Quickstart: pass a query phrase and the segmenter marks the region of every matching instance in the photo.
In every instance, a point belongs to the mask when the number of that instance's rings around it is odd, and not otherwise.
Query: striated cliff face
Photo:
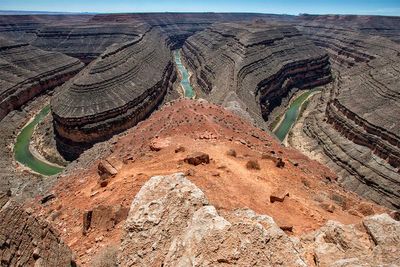
[[[111,47],[77,76],[61,88],[60,93],[54,96],[51,101],[52,112],[54,120],[55,131],[59,149],[68,159],[76,158],[83,150],[96,142],[104,140],[117,133],[132,127],[151,113],[162,100],[176,78],[176,74],[170,50],[166,46],[164,38],[159,30],[149,28],[146,32],[133,40],[120,45],[116,45]]]
[[[323,93],[317,104],[317,110],[309,114],[304,122],[304,134],[310,138],[308,152],[315,150],[315,145],[321,149],[321,154],[327,161],[330,166],[340,174],[342,183],[348,188],[376,202],[396,209],[400,209],[400,124],[399,120],[400,108],[399,104],[400,96],[400,46],[396,43],[382,37],[363,34],[358,31],[342,27],[340,23],[336,25],[312,21],[307,21],[298,26],[300,31],[329,53],[335,74],[335,81],[327,92]]]
[[[331,79],[329,59],[327,53],[317,47],[293,27],[266,24],[262,22],[250,24],[240,24],[226,23],[214,25],[188,39],[183,48],[184,59],[192,72],[195,85],[205,93],[206,97],[216,103],[222,103],[234,95],[238,103],[243,102],[253,118],[268,118],[269,113],[280,104],[282,98],[286,96],[292,88],[308,88],[328,83]]]
[[[302,15],[294,20],[299,20],[308,24],[312,23],[319,24],[322,30],[326,24],[330,25],[341,26],[340,27],[353,30],[367,35],[374,35],[378,36],[385,37],[395,42],[400,43],[400,17],[396,16],[379,16],[357,15]]]
[[[141,34],[141,23],[118,23],[102,25],[102,24],[85,23],[85,24],[66,24],[47,25],[39,29],[36,34],[36,37],[32,44],[46,50],[59,52],[78,58],[84,62],[88,63],[95,59],[106,50],[107,47],[116,43],[123,43],[136,38]]]
[[[0,192],[0,218],[1,222],[0,229],[0,260],[2,266],[77,266],[73,258],[72,252],[64,242],[59,237],[56,231],[47,223],[35,217],[32,209],[25,210],[15,202],[11,200],[6,192]]]
[[[61,84],[75,75],[83,67],[83,63],[77,59],[59,53],[43,51],[26,43],[17,43],[0,38],[0,120],[4,118],[10,111],[20,108],[24,104],[36,96]]]

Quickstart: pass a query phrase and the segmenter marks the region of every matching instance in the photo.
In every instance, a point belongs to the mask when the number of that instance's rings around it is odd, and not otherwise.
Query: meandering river
[[[315,90],[311,90],[303,93],[294,100],[290,105],[285,114],[283,119],[275,129],[273,132],[277,136],[280,141],[283,141],[291,129],[293,125],[296,121],[299,115],[302,106],[308,99],[310,95],[316,92]]]
[[[181,75],[181,81],[180,83],[182,87],[184,92],[184,96],[188,98],[193,98],[195,97],[195,93],[190,83],[190,76],[187,70],[183,64],[182,65],[180,50],[174,50],[173,53],[176,64]]]
[[[34,119],[25,126],[18,135],[16,141],[14,148],[14,153],[16,161],[31,169],[33,171],[40,174],[47,176],[53,175],[62,172],[63,168],[53,165],[33,155],[29,148],[29,146],[35,126],[42,121],[45,117],[50,111],[50,105],[46,105],[34,118]]]

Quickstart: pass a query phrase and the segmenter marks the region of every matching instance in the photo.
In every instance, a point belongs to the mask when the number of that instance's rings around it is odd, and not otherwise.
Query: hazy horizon
[[[0,11],[6,12],[39,13],[143,13],[155,13],[162,12],[177,13],[192,12],[201,13],[205,12],[226,13],[259,13],[296,15],[304,13],[311,14],[338,14],[371,15],[400,16],[400,1],[386,0],[377,1],[345,0],[328,1],[314,0],[288,0],[279,2],[264,0],[230,1],[226,0],[214,1],[210,0],[200,1],[185,1],[181,0],[169,1],[156,0],[150,1],[139,0],[139,1],[122,0],[114,2],[99,0],[94,3],[86,2],[79,0],[61,0],[57,1],[47,0],[3,0],[0,4]]]

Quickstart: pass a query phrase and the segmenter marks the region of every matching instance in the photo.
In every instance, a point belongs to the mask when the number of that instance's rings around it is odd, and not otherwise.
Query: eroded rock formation
[[[378,264],[391,265],[400,264],[399,257],[400,222],[394,220],[386,214],[366,217],[360,225],[344,225],[334,221],[330,221],[320,229],[298,238],[288,236],[269,216],[256,214],[253,210],[245,209],[222,213],[209,203],[202,191],[180,173],[168,176],[154,176],[143,186],[134,199],[126,222],[119,255],[119,265],[124,266],[204,266],[227,265],[250,266],[346,266],[351,265],[374,266]]]
[[[68,247],[59,237],[57,233],[49,224],[37,218],[32,214],[33,210],[25,210],[15,202],[9,198],[11,195],[6,192],[0,192],[0,256],[1,266],[76,266],[71,250]]]
[[[4,118],[10,111],[20,108],[24,104],[36,96],[61,84],[73,76],[83,67],[83,63],[78,60],[59,53],[43,51],[26,43],[17,43],[4,39],[0,38],[0,120]]]
[[[205,93],[206,97],[216,103],[223,104],[233,101],[245,104],[245,108],[256,119],[262,117],[266,119],[271,111],[280,104],[282,98],[286,96],[292,88],[307,88],[325,84],[331,81],[329,58],[326,52],[318,48],[293,27],[267,24],[263,22],[250,24],[240,24],[226,23],[214,25],[194,35],[187,40],[183,48],[183,58],[194,75],[193,79],[195,86],[199,88]]]
[[[67,159],[74,159],[86,148],[96,142],[104,140],[117,133],[132,127],[151,113],[162,100],[176,78],[176,71],[172,61],[171,51],[166,46],[164,38],[159,30],[148,28],[146,32],[133,40],[120,45],[116,45],[111,47],[88,67],[72,80],[63,86],[58,94],[53,97],[51,103],[55,130],[59,149]]]
[[[399,104],[400,90],[400,46],[386,38],[368,35],[341,26],[340,20],[335,24],[330,21],[324,24],[318,20],[304,22],[298,27],[300,31],[329,53],[335,74],[335,81],[318,101],[316,108],[304,121],[304,133],[313,139],[293,141],[299,147],[308,142],[307,152],[315,153],[315,147],[319,147],[328,165],[341,175],[340,181],[348,188],[368,198],[392,208],[400,208],[400,124],[399,120],[400,108]]]
[[[85,22],[85,24],[66,24],[47,25],[39,30],[36,35],[36,39],[32,43],[32,44],[45,50],[56,51],[78,58],[84,62],[88,63],[100,56],[108,47],[116,43],[123,43],[131,40],[139,36],[142,30],[140,22],[127,24],[128,23],[108,24],[104,25]]]

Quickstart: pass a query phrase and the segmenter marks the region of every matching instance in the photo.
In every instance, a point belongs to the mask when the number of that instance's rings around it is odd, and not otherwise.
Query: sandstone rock
[[[184,163],[185,162],[189,164],[197,166],[197,165],[202,164],[208,164],[210,161],[209,155],[205,153],[201,152],[197,152],[188,156],[184,159]]]
[[[97,172],[100,176],[100,178],[105,179],[107,179],[113,177],[118,174],[118,172],[108,161],[104,160],[101,160],[97,166]]]
[[[156,138],[152,140],[150,144],[150,150],[155,151],[160,151],[160,150],[165,148],[171,145],[169,139],[164,139]]]
[[[175,153],[185,152],[186,151],[185,147],[181,146],[179,146],[179,147],[175,149]]]
[[[400,264],[400,259],[398,256],[400,249],[399,241],[400,235],[400,223],[394,220],[387,214],[382,214],[365,218],[363,222],[365,228],[354,225],[344,225],[337,222],[330,221],[320,229],[302,237],[303,247],[310,253],[314,255],[316,266],[396,266]]]
[[[278,202],[283,202],[286,196],[289,196],[289,192],[283,189],[279,189],[270,194],[270,202],[273,203],[277,201]]]
[[[104,230],[110,230],[121,221],[125,220],[128,214],[128,208],[119,205],[115,206],[111,206],[99,205],[92,209],[94,210],[86,211],[83,215],[83,234],[86,235],[88,231],[92,228]]]
[[[2,266],[76,266],[71,250],[64,244],[55,230],[45,222],[39,219],[34,217],[34,214],[29,214],[13,200],[8,199],[7,194],[0,194],[0,260]]]
[[[335,210],[335,206],[333,204],[325,203],[321,203],[320,206],[325,210],[331,213],[333,213]]]
[[[230,149],[227,151],[227,155],[229,156],[236,157],[237,155],[236,151],[234,149]]]
[[[215,208],[209,204],[203,193],[180,173],[169,176],[160,176],[152,177],[141,189],[133,201],[126,224],[119,255],[119,264],[123,266],[162,266],[212,266],[220,264],[246,266],[252,265],[261,266],[274,266],[278,265],[295,266],[306,266],[305,262],[297,252],[293,243],[275,223],[270,217],[256,214],[249,210],[241,210],[228,214],[225,218],[218,214]]]

